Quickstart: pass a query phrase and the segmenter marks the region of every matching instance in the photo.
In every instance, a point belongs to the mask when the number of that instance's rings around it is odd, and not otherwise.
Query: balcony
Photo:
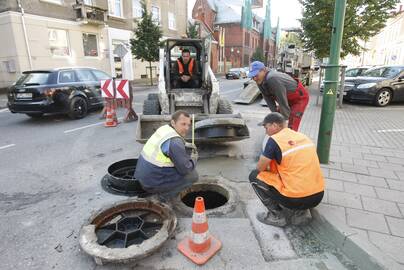
[[[92,24],[101,25],[106,23],[107,21],[107,9],[94,5],[88,5],[89,2],[94,4],[94,1],[90,1],[76,0],[76,4],[73,5],[73,7],[76,11],[76,20],[83,23],[84,24]]]

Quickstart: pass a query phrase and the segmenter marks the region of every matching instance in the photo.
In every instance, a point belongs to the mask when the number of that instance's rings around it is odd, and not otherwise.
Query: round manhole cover
[[[166,205],[159,202],[143,199],[136,199],[119,202],[101,210],[92,216],[89,220],[87,224],[82,227],[80,234],[80,245],[85,252],[94,257],[97,264],[102,264],[107,262],[124,263],[137,260],[151,254],[156,250],[163,245],[166,240],[173,234],[177,223],[176,217],[171,208]]]
[[[138,180],[134,179],[134,174],[136,169],[137,159],[125,159],[111,164],[108,168],[107,174],[102,178],[101,183],[104,190],[110,193],[116,195],[133,196],[146,197],[148,194],[143,189]]]

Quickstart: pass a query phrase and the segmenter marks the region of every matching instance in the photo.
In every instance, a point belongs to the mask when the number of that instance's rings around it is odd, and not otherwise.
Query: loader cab
[[[202,40],[196,39],[188,39],[184,40],[180,39],[170,39],[166,41],[166,46],[165,64],[165,68],[166,88],[169,92],[174,89],[173,81],[177,72],[176,67],[177,59],[181,57],[183,49],[188,49],[192,58],[194,59],[197,66],[198,73],[195,74],[198,78],[197,88],[200,88],[202,85],[203,71],[203,62],[205,58],[204,53],[205,55],[204,49],[202,46]]]

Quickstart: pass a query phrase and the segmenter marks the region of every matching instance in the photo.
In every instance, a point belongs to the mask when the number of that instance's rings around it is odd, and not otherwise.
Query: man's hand
[[[186,148],[191,148],[189,149],[197,150],[197,149],[196,145],[192,143],[186,142],[185,145]]]
[[[198,161],[199,156],[197,151],[196,148],[194,149],[192,149],[191,158],[194,162]]]
[[[182,81],[187,82],[189,81],[191,77],[187,75],[182,75],[181,77]]]

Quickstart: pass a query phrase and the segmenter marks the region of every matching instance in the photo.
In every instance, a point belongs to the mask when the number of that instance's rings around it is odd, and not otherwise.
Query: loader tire
[[[147,100],[159,100],[159,96],[158,93],[149,93],[147,97]]]
[[[143,111],[143,115],[160,115],[160,108],[159,101],[157,100],[144,100]]]
[[[220,98],[218,102],[218,109],[217,113],[220,114],[232,114],[233,112],[232,105],[229,100],[222,98]]]

